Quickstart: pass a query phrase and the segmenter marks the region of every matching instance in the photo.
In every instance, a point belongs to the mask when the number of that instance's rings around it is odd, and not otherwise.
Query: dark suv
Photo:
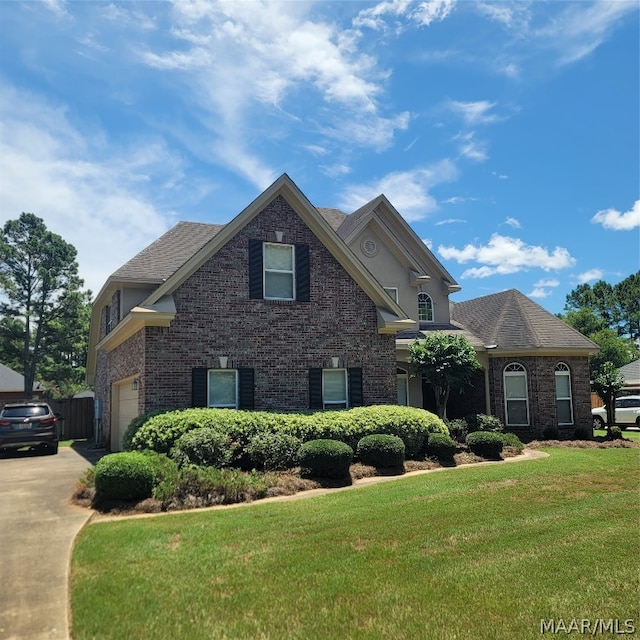
[[[52,411],[49,405],[43,402],[25,402],[5,405],[0,411],[0,450],[9,449],[17,449],[25,447],[44,447],[50,454],[56,454],[58,450],[58,427],[56,415]]]

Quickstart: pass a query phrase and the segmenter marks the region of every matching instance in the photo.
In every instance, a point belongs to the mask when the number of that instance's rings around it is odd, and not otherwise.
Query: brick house
[[[524,433],[535,433],[557,417],[557,407],[569,400],[572,425],[583,420],[583,404],[589,400],[587,357],[596,347],[585,338],[560,333],[556,323],[566,325],[530,301],[521,305],[534,326],[546,326],[552,343],[541,345],[496,343],[464,313],[468,302],[450,307],[449,294],[461,288],[383,195],[349,215],[334,209],[316,209],[286,174],[282,176],[227,225],[181,222],[111,275],[94,301],[87,368],[88,380],[95,388],[104,441],[118,450],[124,430],[132,418],[145,411],[192,406],[218,406],[272,410],[304,410],[375,404],[401,403],[429,408],[429,382],[409,377],[407,343],[429,330],[461,331],[474,345],[485,370],[459,403],[459,410],[490,413],[528,423],[515,425]],[[525,369],[526,413],[511,394],[523,387],[514,365],[519,364]],[[492,328],[491,312],[499,314],[508,300],[496,299],[483,317]],[[550,380],[569,383],[569,396],[561,396]],[[568,368],[568,376],[555,368],[561,363]],[[505,326],[523,320],[512,316]],[[513,299],[527,298],[515,292]]]

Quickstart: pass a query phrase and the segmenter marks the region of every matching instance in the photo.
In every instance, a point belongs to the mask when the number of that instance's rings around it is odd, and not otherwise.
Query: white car
[[[625,396],[615,399],[615,424],[624,429],[630,426],[640,427],[640,396]],[[593,421],[593,429],[601,429],[605,428],[607,419],[605,406],[591,410]]]

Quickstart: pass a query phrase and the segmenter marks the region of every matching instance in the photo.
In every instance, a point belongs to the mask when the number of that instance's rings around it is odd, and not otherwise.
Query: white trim
[[[207,372],[207,407],[214,408],[231,408],[238,409],[239,387],[239,378],[237,369],[209,369]],[[234,404],[210,404],[210,397],[211,393],[210,388],[211,375],[216,373],[220,374],[222,373],[226,374],[233,373],[235,378],[235,400]]]
[[[505,426],[530,426],[528,387],[528,378],[526,368],[521,363],[513,362],[505,366],[503,370],[503,388],[505,407]],[[508,401],[525,401],[526,415],[526,423],[520,423],[510,422],[509,418]],[[524,377],[525,391],[525,396],[508,398],[507,393],[507,388],[506,379],[509,377],[520,377]]]
[[[295,245],[291,244],[283,244],[279,243],[263,242],[263,298],[266,300],[273,300],[296,301],[296,278]],[[267,273],[282,274],[291,275],[292,283],[292,297],[288,297],[268,296],[266,292],[267,282]],[[290,249],[291,253],[291,262],[292,268],[289,270],[267,268],[266,264],[267,250],[266,250],[268,246],[274,246],[280,248],[286,247]]]
[[[558,416],[558,401],[569,401],[570,422],[560,422],[560,419],[558,418],[558,426],[569,426],[574,424],[573,400],[572,393],[572,388],[571,371],[568,365],[563,362],[558,362],[555,366],[554,374],[555,380],[555,391],[556,415]],[[566,397],[559,397],[558,392],[557,381],[560,376],[568,378],[568,389],[569,395]]]
[[[349,386],[347,369],[343,368],[322,368],[322,395],[323,409],[329,409],[337,407],[339,405],[344,405],[344,408],[349,408]],[[343,373],[344,387],[344,400],[330,401],[326,401],[325,384],[325,373],[333,374],[339,372]]]

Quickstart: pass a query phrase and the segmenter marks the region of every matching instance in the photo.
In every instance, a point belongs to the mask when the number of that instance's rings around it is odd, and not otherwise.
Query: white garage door
[[[115,451],[121,450],[122,438],[127,427],[133,418],[138,415],[138,394],[137,385],[133,385],[131,379],[129,381],[117,384],[114,389],[114,398],[116,401],[113,413],[111,439],[111,449]]]

